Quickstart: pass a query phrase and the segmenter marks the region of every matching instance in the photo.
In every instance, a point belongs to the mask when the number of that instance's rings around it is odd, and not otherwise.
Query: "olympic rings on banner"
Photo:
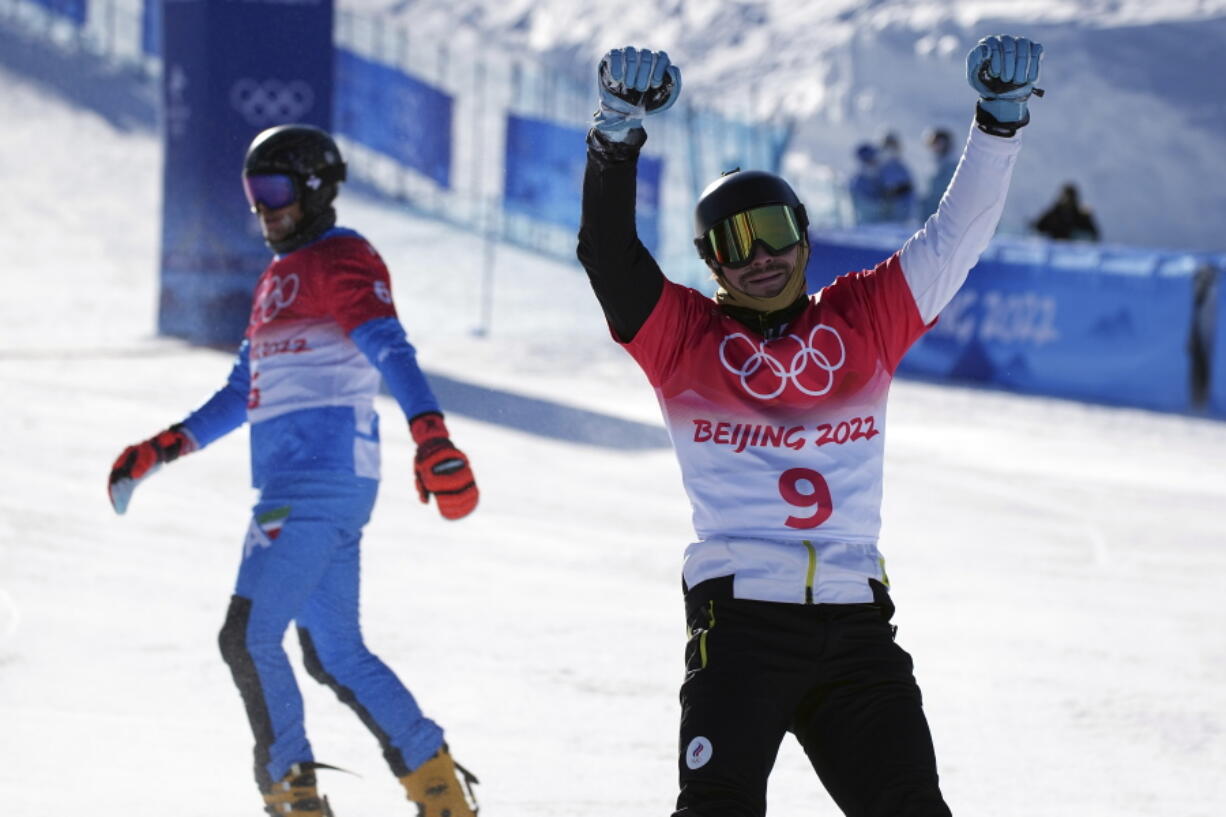
[[[313,107],[314,93],[310,85],[300,80],[285,82],[275,79],[256,80],[251,78],[242,78],[231,87],[230,100],[233,107],[248,123],[256,128],[298,121]]]

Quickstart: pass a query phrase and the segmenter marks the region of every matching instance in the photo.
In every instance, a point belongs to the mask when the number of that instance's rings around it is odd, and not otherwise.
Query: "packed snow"
[[[0,303],[0,393],[4,454],[0,477],[0,802],[12,817],[258,814],[260,802],[251,778],[250,738],[240,702],[216,646],[255,493],[248,486],[244,430],[164,470],[139,488],[126,517],[115,516],[105,498],[105,475],[118,450],[180,419],[224,381],[230,354],[155,336],[160,148],[153,132],[114,124],[13,70],[0,68],[0,168],[5,297]],[[487,257],[469,234],[342,192],[341,221],[366,233],[392,266],[396,301],[425,367],[439,385],[455,441],[472,457],[483,499],[475,515],[453,524],[417,501],[411,478],[412,445],[394,402],[382,397],[385,482],[364,542],[364,622],[368,639],[443,726],[457,758],[481,777],[482,814],[505,817],[665,815],[675,798],[677,697],[685,635],[679,577],[690,514],[649,386],[609,337],[580,269],[505,246],[494,247],[492,321],[479,309]],[[935,738],[944,791],[956,814],[1031,817],[1218,817],[1226,803],[1226,643],[1219,590],[1226,575],[1226,423],[902,380],[893,386],[882,541],[894,584],[900,643],[913,654]],[[411,813],[371,737],[346,707],[301,674],[317,758],[357,773],[321,773],[321,787],[342,817]],[[769,790],[772,815],[837,815],[796,745],[785,743]],[[1047,135],[1025,149],[1037,166]]]

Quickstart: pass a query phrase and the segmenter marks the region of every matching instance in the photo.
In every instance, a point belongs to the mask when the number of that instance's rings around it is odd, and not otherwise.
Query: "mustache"
[[[774,261],[754,269],[748,273],[748,276],[756,276],[766,274],[773,274],[777,272],[789,272],[791,268],[791,264],[779,261]]]

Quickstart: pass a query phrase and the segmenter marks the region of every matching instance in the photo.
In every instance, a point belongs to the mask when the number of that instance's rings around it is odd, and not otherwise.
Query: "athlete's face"
[[[282,240],[292,234],[303,216],[300,202],[295,201],[288,206],[273,210],[260,203],[256,203],[256,211],[260,219],[262,232],[266,240],[274,242]]]
[[[734,268],[719,264],[720,274],[729,285],[750,296],[762,298],[769,298],[780,294],[787,284],[798,259],[800,243],[778,254],[772,254],[759,242],[754,249],[754,255],[746,265]]]

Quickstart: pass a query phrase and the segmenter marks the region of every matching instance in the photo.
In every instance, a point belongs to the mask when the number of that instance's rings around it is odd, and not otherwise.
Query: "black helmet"
[[[271,246],[279,253],[288,252],[317,237],[335,224],[335,213],[332,203],[338,192],[338,184],[346,179],[346,167],[336,143],[326,131],[314,126],[302,124],[288,124],[266,129],[256,136],[247,150],[243,171],[244,176],[284,174],[292,178],[304,215],[298,231]]]
[[[336,143],[326,131],[310,125],[290,124],[270,128],[257,135],[248,149],[244,163],[244,175],[287,174],[294,178],[306,214],[311,215],[328,206],[336,195],[338,183],[346,179],[346,167]]]
[[[710,256],[705,238],[708,231],[721,222],[734,215],[754,208],[772,204],[782,204],[793,208],[802,237],[806,231],[809,222],[803,205],[789,184],[779,176],[765,171],[736,169],[726,173],[706,187],[700,197],[695,209],[695,244],[701,257],[705,260]]]

